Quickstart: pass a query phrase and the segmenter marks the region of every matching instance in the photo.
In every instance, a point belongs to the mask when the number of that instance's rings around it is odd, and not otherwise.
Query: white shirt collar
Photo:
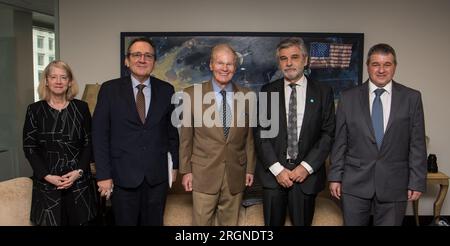
[[[219,93],[220,93],[222,89],[220,87],[218,84],[218,81],[217,83],[213,77],[211,80],[211,81],[213,88],[214,92]],[[233,86],[231,80],[223,89],[227,92],[233,92]]]
[[[133,75],[129,76],[131,77],[133,88],[135,88],[140,84],[141,84],[138,80],[133,77]],[[146,85],[147,89],[150,85],[150,77],[144,81],[143,84]]]
[[[299,86],[305,86],[307,82],[307,80],[305,76],[303,75],[300,79],[295,82],[295,84],[297,84]],[[286,87],[290,86],[288,85],[292,83],[290,82],[285,79],[284,80],[284,86]]]
[[[381,88],[385,89],[385,91],[389,94],[391,94],[392,90],[392,80],[390,81],[383,87]],[[379,88],[379,87],[375,85],[372,81],[369,80],[369,91],[371,94],[374,93],[375,90]]]

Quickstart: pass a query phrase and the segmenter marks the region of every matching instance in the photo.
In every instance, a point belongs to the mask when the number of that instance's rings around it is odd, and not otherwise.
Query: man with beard
[[[308,61],[308,53],[302,38],[288,38],[278,44],[276,54],[280,70],[284,73],[284,78],[275,81],[262,86],[261,93],[267,93],[267,102],[259,103],[259,107],[267,107],[268,119],[276,113],[269,111],[273,102],[273,94],[278,94],[279,100],[279,132],[275,137],[264,137],[263,133],[267,128],[259,127],[255,139],[258,156],[260,161],[257,165],[256,172],[264,187],[264,193],[263,204],[265,225],[272,226],[280,226],[285,224],[286,213],[288,208],[292,224],[296,226],[311,225],[314,213],[316,195],[324,188],[326,180],[324,163],[330,151],[334,135],[335,120],[334,113],[334,101],[332,89],[308,78],[302,74]]]

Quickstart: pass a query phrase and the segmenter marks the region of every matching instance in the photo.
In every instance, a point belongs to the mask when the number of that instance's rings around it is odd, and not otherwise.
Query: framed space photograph
[[[130,41],[138,37],[149,37],[155,44],[157,58],[153,76],[172,83],[177,91],[196,83],[200,83],[208,80],[212,77],[209,68],[210,53],[213,46],[219,43],[228,43],[237,51],[239,58],[239,65],[233,78],[234,82],[258,91],[262,85],[282,77],[282,73],[278,69],[275,53],[277,44],[283,39],[290,37],[301,37],[304,41],[309,50],[309,68],[304,71],[310,78],[333,87],[336,100],[341,90],[358,85],[362,82],[363,53],[364,35],[360,33],[265,33],[201,32],[197,33],[183,32],[122,32],[120,40],[120,61],[121,77],[130,74],[124,65],[124,61]]]

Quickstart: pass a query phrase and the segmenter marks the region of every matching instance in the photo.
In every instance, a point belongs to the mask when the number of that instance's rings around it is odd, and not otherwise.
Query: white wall
[[[201,31],[272,32],[352,32],[365,34],[365,54],[372,45],[381,42],[389,43],[396,49],[399,63],[395,79],[422,92],[426,121],[426,133],[430,137],[429,152],[437,154],[440,170],[450,174],[450,132],[447,128],[450,117],[447,108],[450,104],[450,83],[447,69],[450,69],[450,33],[448,27],[450,23],[450,1],[446,0],[423,1],[419,0],[379,0],[375,1],[353,0],[283,0],[275,1],[261,0],[257,1],[233,0],[224,1],[204,0],[167,0],[163,1],[133,0],[101,0],[97,1],[85,0],[70,1],[60,0],[59,6],[60,28],[60,57],[71,65],[80,84],[82,93],[85,84],[105,81],[119,76],[120,72],[119,68],[120,32],[146,31],[151,32],[197,32]],[[431,215],[433,202],[438,187],[430,187],[420,205],[420,214]],[[442,215],[450,215],[450,194],[444,203]],[[364,69],[364,78],[368,77]]]

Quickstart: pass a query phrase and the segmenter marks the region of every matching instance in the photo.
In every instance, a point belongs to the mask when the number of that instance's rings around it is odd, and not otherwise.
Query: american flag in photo
[[[323,43],[319,42],[312,42],[310,45],[310,68],[348,68],[350,64],[352,52],[352,44]]]

